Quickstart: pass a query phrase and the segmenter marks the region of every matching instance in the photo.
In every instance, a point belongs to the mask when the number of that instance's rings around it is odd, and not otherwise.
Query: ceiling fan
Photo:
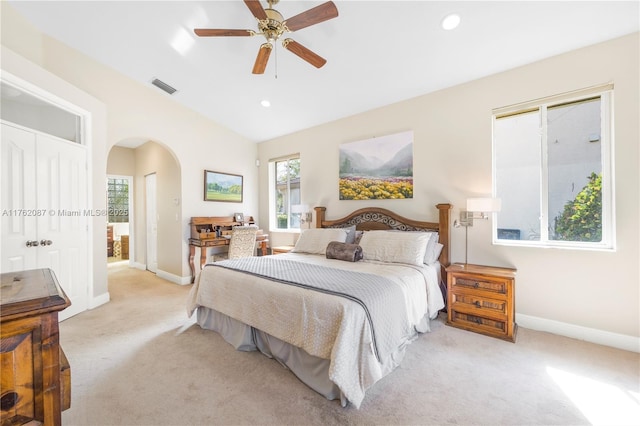
[[[280,0],[267,0],[268,8],[263,8],[259,0],[243,0],[258,22],[258,33],[252,30],[230,29],[194,29],[195,34],[201,37],[248,36],[263,35],[268,41],[261,45],[253,68],[253,74],[263,74],[275,42],[286,32],[292,32],[320,23],[338,16],[338,10],[333,2],[329,1],[285,20],[281,14],[272,7]],[[327,60],[290,38],[285,38],[282,42],[283,47],[317,68],[321,68]]]

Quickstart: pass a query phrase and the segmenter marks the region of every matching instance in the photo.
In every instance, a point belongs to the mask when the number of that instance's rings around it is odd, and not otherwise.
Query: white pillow
[[[430,233],[424,232],[373,231],[365,232],[360,241],[360,246],[362,247],[364,260],[374,260],[393,263],[404,263],[418,266],[423,265],[424,261],[427,244],[431,237]]]
[[[430,261],[433,257],[434,252],[436,248],[436,244],[440,243],[439,242],[439,234],[436,232],[427,232],[429,233],[431,237],[428,242],[427,245],[425,253],[424,263],[427,264],[433,263],[434,262]]]
[[[344,229],[330,228],[312,228],[303,231],[291,252],[317,254],[325,255],[328,244],[332,241],[344,242],[346,241],[347,233]]]
[[[439,243],[436,243],[433,250],[429,253],[425,253],[424,263],[426,264],[430,264],[434,263],[438,260],[444,245]]]

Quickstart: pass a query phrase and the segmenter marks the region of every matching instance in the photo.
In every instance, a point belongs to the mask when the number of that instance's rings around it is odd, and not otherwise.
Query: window
[[[524,245],[603,249],[613,248],[613,209],[611,159],[612,144],[611,115],[612,86],[605,86],[493,111],[493,152],[494,194],[502,200],[502,207],[494,224],[494,242],[515,245]]]
[[[300,219],[301,213],[292,213],[292,206],[299,205],[301,200],[300,185],[300,163],[299,154],[293,156],[270,161],[270,170],[273,174],[273,187],[272,194],[274,194],[272,204],[275,215],[272,219],[275,225],[274,228],[284,230],[295,228],[300,228]]]
[[[2,119],[76,143],[83,144],[82,117],[78,114],[64,108],[53,101],[28,92],[3,80],[0,84],[1,93],[0,100],[0,115]]]
[[[109,221],[111,223],[129,223],[129,218],[128,210],[129,208],[129,188],[128,179],[108,178],[107,183],[107,194]]]

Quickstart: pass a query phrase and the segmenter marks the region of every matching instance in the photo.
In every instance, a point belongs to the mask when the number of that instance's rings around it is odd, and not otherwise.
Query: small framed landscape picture
[[[243,202],[243,176],[234,174],[224,173],[214,171],[204,170],[204,201],[237,202]]]

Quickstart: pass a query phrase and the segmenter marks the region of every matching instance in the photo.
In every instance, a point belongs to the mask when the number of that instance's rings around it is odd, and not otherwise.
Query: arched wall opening
[[[119,140],[108,152],[106,176],[130,176],[134,186],[130,189],[131,205],[129,232],[129,265],[141,269],[150,269],[162,277],[176,283],[182,283],[183,255],[183,239],[181,202],[182,198],[181,189],[181,167],[174,152],[164,143],[156,140],[136,137]],[[148,175],[155,175],[156,190],[155,203],[155,227],[149,228],[150,222],[147,217],[148,201],[147,179]],[[155,259],[147,244],[152,232],[156,233],[155,242],[156,246]],[[157,262],[157,268],[149,268],[149,262]]]

